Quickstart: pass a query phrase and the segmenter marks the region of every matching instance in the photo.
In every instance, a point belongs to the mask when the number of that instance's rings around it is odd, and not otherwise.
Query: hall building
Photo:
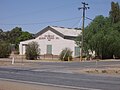
[[[52,55],[59,56],[62,50],[66,48],[68,48],[73,52],[72,55],[74,57],[78,57],[80,54],[80,48],[76,45],[75,40],[76,37],[80,34],[81,34],[81,30],[70,28],[61,27],[55,26],[47,26],[35,35],[35,39],[28,40],[20,42],[19,47],[19,54],[21,55],[25,55],[26,48],[27,44],[33,41],[37,42],[39,44],[40,54],[41,55],[46,55],[50,54]]]

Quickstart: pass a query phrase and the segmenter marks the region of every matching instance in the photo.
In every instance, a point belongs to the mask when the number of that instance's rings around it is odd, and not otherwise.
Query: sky
[[[21,27],[23,31],[26,31],[34,34],[38,32],[44,28],[48,26],[56,26],[72,28],[81,28],[82,26],[82,9],[80,10],[77,9],[80,7],[82,7],[82,3],[80,2],[86,2],[90,8],[91,9],[86,10],[86,17],[93,19],[97,16],[100,15],[102,15],[106,17],[110,14],[109,13],[111,7],[111,3],[112,1],[117,2],[120,4],[120,0],[0,0],[0,29],[2,29],[4,31],[9,31],[16,27]],[[91,21],[87,19],[85,19],[85,26],[87,26]]]

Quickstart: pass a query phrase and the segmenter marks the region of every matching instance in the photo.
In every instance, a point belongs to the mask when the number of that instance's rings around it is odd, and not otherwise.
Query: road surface
[[[48,63],[38,63],[35,65],[41,65],[42,68],[9,68],[1,67],[0,70],[0,79],[3,80],[11,80],[11,81],[27,83],[41,85],[45,85],[54,86],[72,89],[77,90],[120,90],[120,77],[118,76],[101,75],[87,74],[82,74],[74,73],[67,71],[68,70],[64,68],[72,68],[79,67],[83,68],[88,67],[95,67],[94,62],[80,63],[63,63],[59,62],[55,63],[51,63],[47,62]],[[104,62],[100,62],[98,66],[99,67],[101,67],[112,64],[118,64],[118,62]],[[46,67],[46,68],[44,67],[45,65]],[[104,63],[104,65],[102,64]],[[60,68],[60,72],[59,70]],[[63,72],[62,70],[63,68]]]

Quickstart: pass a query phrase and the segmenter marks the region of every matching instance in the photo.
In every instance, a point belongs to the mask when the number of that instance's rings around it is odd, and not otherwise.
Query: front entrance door
[[[47,45],[47,54],[52,54],[52,45]]]

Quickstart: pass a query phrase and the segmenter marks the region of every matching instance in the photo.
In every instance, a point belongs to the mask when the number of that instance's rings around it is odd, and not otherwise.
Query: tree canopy
[[[120,58],[120,11],[119,4],[114,2],[111,3],[111,8],[109,17],[105,17],[102,15],[96,16],[92,22],[85,28],[84,37],[84,51],[88,52],[89,50],[94,51],[95,51],[96,55],[97,56],[102,59],[111,58],[113,58],[113,55]],[[77,41],[75,42],[80,46],[78,42],[78,39],[80,42],[80,36],[79,36]]]
[[[6,45],[10,44],[8,45],[13,44],[14,44],[17,51],[18,49],[18,45],[20,41],[24,41],[30,39],[34,38],[33,37],[33,34],[30,33],[25,31],[22,31],[22,28],[18,27],[13,28],[11,31],[9,31],[4,32],[4,30],[0,29],[0,40],[1,44],[4,43],[9,43]]]
[[[118,3],[112,2],[111,3],[111,8],[110,12],[109,12],[112,23],[116,23],[120,21],[120,7]]]

